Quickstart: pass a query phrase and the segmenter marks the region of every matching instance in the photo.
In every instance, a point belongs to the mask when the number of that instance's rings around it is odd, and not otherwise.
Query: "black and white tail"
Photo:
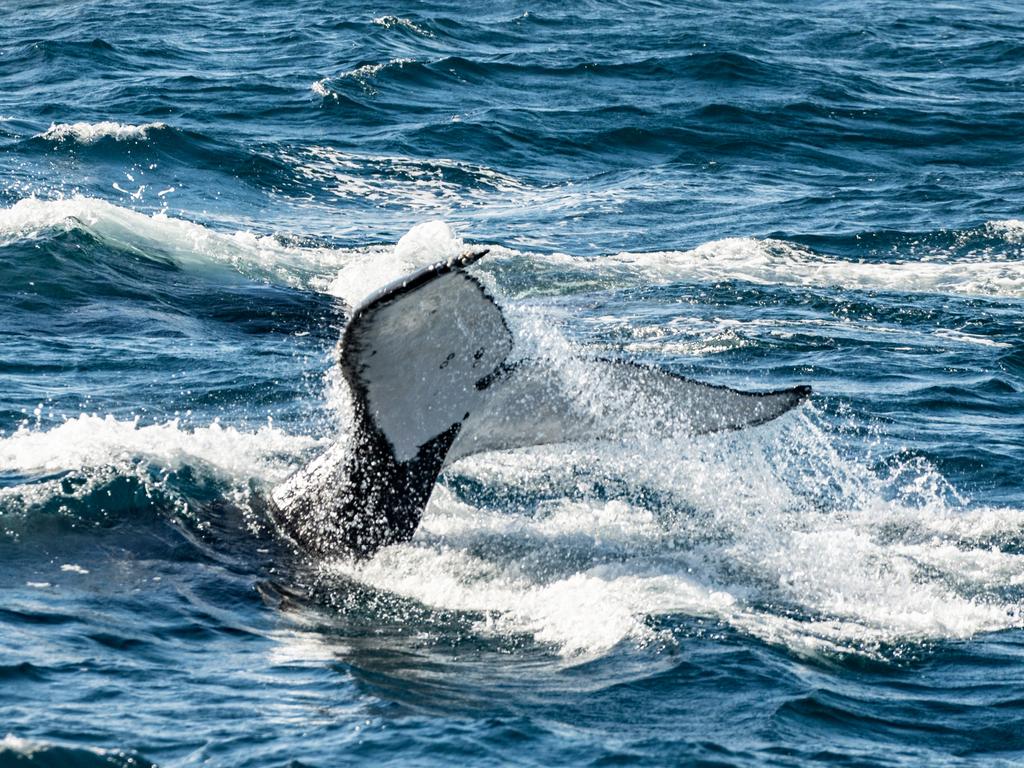
[[[607,360],[573,361],[589,368],[583,381],[600,381],[598,400],[568,383],[559,366],[537,361],[508,362],[513,340],[501,311],[479,282],[464,270],[487,252],[478,251],[426,267],[381,289],[356,308],[339,344],[339,363],[355,404],[351,438],[334,446],[273,491],[275,521],[292,540],[311,553],[369,556],[384,546],[408,540],[415,532],[440,470],[447,464],[470,454],[557,442],[616,438],[635,432],[700,433],[756,425],[780,416],[810,395],[808,386],[763,393],[748,393],[692,381],[657,368]]]

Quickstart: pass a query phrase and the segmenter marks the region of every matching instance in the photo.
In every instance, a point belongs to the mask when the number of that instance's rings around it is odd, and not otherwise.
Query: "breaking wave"
[[[998,234],[1011,252],[1004,255],[991,252],[953,259],[942,249],[916,260],[868,261],[832,257],[798,244],[775,239],[733,238],[712,241],[688,250],[633,253],[627,252],[582,260],[578,257],[556,254],[540,256],[538,260],[577,270],[583,261],[605,280],[614,279],[626,284],[735,280],[761,285],[799,286],[879,291],[912,292],[1019,298],[1024,297],[1024,261],[1016,251],[1023,231],[1013,221],[989,222],[979,231]]]
[[[525,251],[481,243],[493,251],[481,268],[513,295],[696,281],[709,282],[732,280],[754,284],[1015,298],[1024,297],[1024,260],[1018,250],[1024,236],[1024,223],[1003,219],[960,234],[960,239],[985,238],[985,247],[956,256],[940,246],[913,260],[856,260],[819,253],[806,246],[777,239],[733,238],[713,241],[688,250],[624,253],[595,257]],[[447,255],[466,244],[446,223],[413,229],[397,249],[383,245],[357,248],[297,245],[298,238],[240,230],[230,233],[158,212],[147,214],[94,198],[76,196],[57,200],[27,198],[0,210],[0,247],[18,240],[37,238],[54,231],[81,230],[110,245],[191,265],[227,265],[243,274],[302,288],[333,293],[352,301],[379,286],[382,281]],[[512,264],[545,279],[533,281],[525,294],[503,278]],[[423,175],[424,193],[433,198],[440,190],[426,171],[410,171],[409,183],[414,189]],[[344,194],[372,196],[372,185],[346,188]],[[503,188],[516,183],[495,173],[491,183]],[[361,270],[369,282],[352,284],[346,281]],[[1002,253],[989,242],[993,238],[1004,244]],[[332,168],[342,161],[333,155],[329,161]],[[315,163],[303,172],[316,175]]]
[[[263,476],[270,482],[282,479],[295,459],[319,443],[313,438],[288,434],[270,424],[250,433],[215,422],[206,427],[186,428],[178,419],[156,424],[141,424],[139,419],[119,420],[111,416],[100,417],[93,414],[82,414],[46,431],[25,424],[11,434],[5,436],[0,433],[0,466],[4,471],[28,474],[45,474],[62,471],[94,468],[143,461],[153,464],[164,470],[172,470],[187,466],[205,466],[217,477],[235,482]]]
[[[386,29],[390,29],[396,27],[407,29],[420,35],[427,37],[434,37],[433,32],[407,18],[390,15],[385,15],[373,18],[372,23]]]
[[[95,123],[84,122],[68,123],[54,123],[45,131],[37,135],[37,138],[58,142],[72,140],[85,144],[91,144],[105,138],[110,138],[119,141],[135,141],[148,139],[151,131],[158,131],[167,129],[167,124],[156,122],[137,125],[127,124],[111,121],[102,121]]]
[[[295,287],[308,287],[315,278],[344,260],[345,252],[331,249],[294,246],[278,238],[242,230],[228,233],[159,212],[147,214],[94,198],[76,196],[57,200],[26,198],[8,208],[0,209],[0,247],[19,241],[48,237],[57,232],[79,231],[87,234],[106,245],[150,258],[170,259],[179,265],[197,268],[227,268],[249,277],[277,282]]]

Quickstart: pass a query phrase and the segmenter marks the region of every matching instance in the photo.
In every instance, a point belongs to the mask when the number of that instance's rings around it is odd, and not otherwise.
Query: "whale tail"
[[[315,553],[369,556],[382,547],[412,538],[437,477],[445,465],[475,453],[559,442],[627,437],[631,434],[700,433],[762,424],[787,412],[809,396],[809,386],[761,393],[740,391],[693,381],[658,368],[611,360],[578,360],[575,364],[587,367],[584,377],[566,378],[561,366],[535,361],[508,362],[513,337],[498,306],[478,281],[464,270],[487,252],[483,249],[426,267],[381,289],[355,309],[339,343],[339,366],[353,396],[354,420],[352,434],[272,491],[273,515],[282,531],[302,547]],[[600,382],[605,397],[596,398],[571,381]]]

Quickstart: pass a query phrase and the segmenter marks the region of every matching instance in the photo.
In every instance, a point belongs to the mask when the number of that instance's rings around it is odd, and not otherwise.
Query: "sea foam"
[[[1001,592],[1024,582],[1024,557],[1002,549],[1024,525],[1024,512],[1009,509],[965,507],[947,497],[941,480],[924,469],[914,480],[932,488],[912,501],[863,467],[838,456],[827,434],[808,417],[797,417],[738,436],[720,435],[660,446],[547,448],[477,457],[461,463],[455,472],[496,490],[515,487],[517,498],[533,489],[557,497],[521,512],[465,502],[443,487],[435,491],[419,533],[410,543],[389,548],[367,563],[333,562],[323,568],[440,609],[480,613],[477,629],[484,634],[528,635],[572,659],[594,658],[625,642],[642,645],[672,641],[651,617],[683,615],[733,629],[802,654],[851,654],[886,657],[908,644],[969,637],[977,633],[1022,626],[1019,606]],[[602,500],[596,488],[621,488],[622,499]],[[671,503],[653,507],[643,499],[660,496]],[[823,504],[822,487],[839,489]]]
[[[270,481],[283,478],[291,469],[291,461],[318,444],[317,440],[304,436],[291,435],[269,424],[249,433],[217,422],[194,428],[184,428],[178,419],[161,423],[141,424],[139,419],[120,420],[113,417],[83,414],[47,430],[23,426],[7,436],[0,436],[0,468],[23,473],[41,473],[115,465],[142,460],[158,465],[162,469],[171,470],[185,466],[205,466],[219,477],[239,481],[254,477],[263,477]]]
[[[117,141],[140,140],[147,139],[151,131],[165,129],[167,125],[160,122],[147,123],[139,125],[127,124],[111,121],[102,121],[95,123],[84,122],[68,123],[54,123],[45,131],[37,135],[38,138],[54,141],[62,141],[73,140],[83,144],[91,144],[105,138],[110,138]]]

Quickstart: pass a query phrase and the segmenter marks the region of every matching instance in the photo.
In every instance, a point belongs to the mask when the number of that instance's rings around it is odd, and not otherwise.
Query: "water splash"
[[[661,614],[707,618],[801,654],[853,654],[887,658],[912,644],[1022,626],[1024,556],[1013,548],[1024,527],[1024,513],[1016,509],[972,508],[956,497],[932,467],[905,466],[903,479],[877,477],[863,461],[842,456],[818,418],[810,413],[754,430],[663,444],[555,447],[478,457],[460,463],[432,500],[413,542],[386,550],[368,564],[326,563],[326,574],[341,574],[442,609],[482,614],[476,628],[483,634],[526,634],[571,658],[584,659],[605,654],[621,642],[647,644],[665,639],[650,619]],[[451,489],[466,484],[490,489],[485,502],[463,500]]]

